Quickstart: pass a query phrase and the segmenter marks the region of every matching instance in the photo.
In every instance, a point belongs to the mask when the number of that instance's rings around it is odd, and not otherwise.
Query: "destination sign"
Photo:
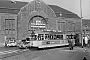
[[[35,27],[44,28],[46,27],[46,24],[42,23],[40,23],[42,22],[37,20],[36,23],[31,23],[31,27]]]

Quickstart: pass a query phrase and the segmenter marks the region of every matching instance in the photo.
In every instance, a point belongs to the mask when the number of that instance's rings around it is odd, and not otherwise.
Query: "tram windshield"
[[[30,40],[37,40],[37,35],[31,35],[30,38]]]
[[[67,35],[67,39],[74,39],[74,35]]]
[[[44,34],[38,34],[38,40],[44,40]]]

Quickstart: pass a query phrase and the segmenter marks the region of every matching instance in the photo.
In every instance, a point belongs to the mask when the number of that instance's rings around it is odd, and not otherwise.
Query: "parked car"
[[[5,41],[5,44],[4,45],[8,47],[15,46],[17,46],[17,44],[16,40],[9,40]]]
[[[21,48],[26,48],[30,47],[30,41],[26,40],[28,39],[22,39],[24,40],[20,40],[18,44],[18,47]]]

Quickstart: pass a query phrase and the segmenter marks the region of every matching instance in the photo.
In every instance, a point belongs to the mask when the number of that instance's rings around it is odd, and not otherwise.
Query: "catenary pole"
[[[80,0],[80,12],[81,18],[80,16],[81,20],[81,43],[83,48],[83,38],[82,33],[83,35],[82,26],[82,17],[83,19],[82,14],[82,0]]]

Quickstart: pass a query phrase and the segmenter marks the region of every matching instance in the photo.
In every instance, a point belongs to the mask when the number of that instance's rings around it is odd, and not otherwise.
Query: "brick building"
[[[33,0],[35,1],[27,2],[21,2],[17,1],[13,2],[9,1],[0,1],[0,44],[3,43],[4,43],[5,39],[15,39],[17,40],[22,39],[28,37],[31,30],[50,30],[63,32],[67,34],[68,33],[80,33],[80,29],[81,31],[80,26],[81,28],[80,23],[81,25],[80,21],[80,17],[74,13],[64,9],[58,6],[54,5],[49,5],[45,3],[41,0]]]

